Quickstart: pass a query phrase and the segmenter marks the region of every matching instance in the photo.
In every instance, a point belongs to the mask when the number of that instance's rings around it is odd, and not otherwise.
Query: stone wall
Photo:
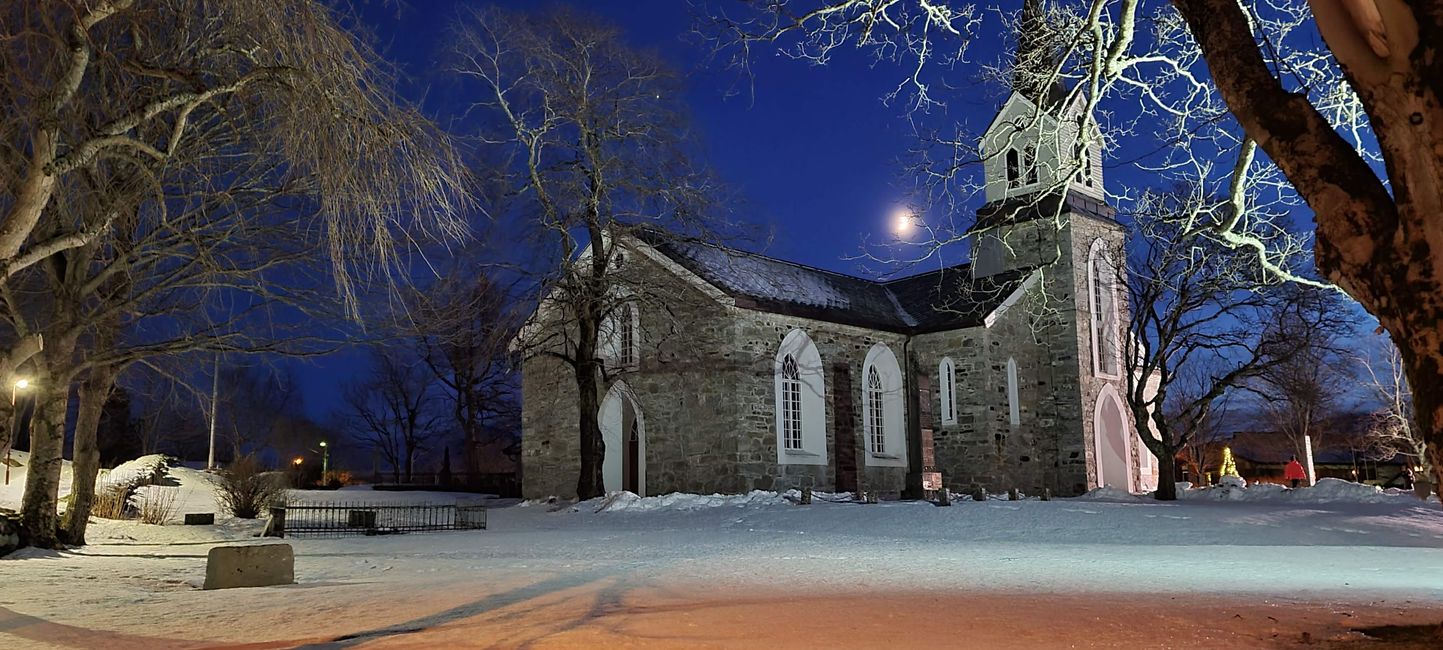
[[[739,471],[748,489],[782,490],[805,487],[821,490],[868,490],[895,497],[904,488],[906,468],[868,466],[862,419],[862,367],[868,351],[877,343],[887,344],[901,364],[904,350],[904,335],[777,314],[737,309],[732,313],[737,322],[735,345],[739,360],[745,361],[735,399],[742,408],[738,425]],[[803,329],[817,347],[825,370],[828,465],[777,464],[777,448],[774,361],[782,340],[792,329]]]
[[[633,368],[611,368],[600,378],[598,403],[622,381],[630,388],[642,417],[645,452],[646,493],[657,494],[677,491],[698,492],[739,492],[749,487],[738,480],[735,427],[738,406],[733,398],[738,375],[730,343],[734,335],[729,307],[644,254],[631,255],[619,279],[639,309],[639,364]],[[569,365],[538,350],[529,350],[522,361],[522,441],[523,495],[528,498],[557,497],[574,498],[579,470],[579,420],[574,372]]]

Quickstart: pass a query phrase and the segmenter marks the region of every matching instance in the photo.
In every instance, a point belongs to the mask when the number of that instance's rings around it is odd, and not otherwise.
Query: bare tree
[[[389,463],[395,481],[412,481],[417,456],[431,448],[432,442],[445,431],[437,403],[436,384],[434,377],[421,361],[411,358],[402,351],[380,349],[371,354],[373,366],[370,376],[348,384],[345,389],[343,418],[355,436],[368,443]]]
[[[1195,364],[1176,373],[1168,394],[1168,403],[1165,407],[1168,419],[1178,423],[1178,428],[1183,429],[1181,437],[1186,440],[1178,457],[1190,470],[1193,482],[1200,483],[1206,480],[1220,456],[1222,447],[1227,446],[1228,434],[1225,425],[1233,393],[1225,393],[1219,398],[1203,417],[1195,421],[1186,419],[1187,410],[1211,389],[1212,379],[1220,369],[1200,367],[1202,364]]]
[[[1176,500],[1175,463],[1170,462],[1201,433],[1223,397],[1311,348],[1317,338],[1340,327],[1339,318],[1324,290],[1283,283],[1266,272],[1253,256],[1239,253],[1183,225],[1191,220],[1177,215],[1204,209],[1206,196],[1171,191],[1157,194],[1147,202],[1153,209],[1136,215],[1137,234],[1125,277],[1130,301],[1129,326],[1122,356],[1127,382],[1127,402],[1143,443],[1160,460],[1157,500]],[[1192,382],[1176,394],[1173,389],[1183,377]]]
[[[1409,385],[1401,355],[1392,343],[1384,340],[1377,358],[1358,357],[1358,362],[1366,373],[1365,388],[1378,406],[1368,416],[1368,423],[1361,440],[1361,451],[1369,458],[1375,460],[1391,459],[1401,456],[1409,463],[1422,464],[1427,472],[1432,473],[1426,453],[1425,441],[1416,426],[1412,392]]]
[[[528,15],[491,11],[466,12],[458,27],[453,70],[462,79],[476,84],[478,99],[471,108],[496,125],[487,137],[508,151],[510,209],[525,216],[541,240],[536,286],[544,287],[536,319],[521,331],[522,356],[545,356],[563,363],[574,376],[578,394],[580,455],[579,498],[589,498],[602,493],[602,459],[606,453],[598,425],[599,384],[606,370],[607,323],[627,323],[636,300],[645,298],[647,284],[623,281],[620,269],[631,236],[643,231],[658,236],[700,234],[701,218],[712,191],[710,179],[691,162],[677,74],[652,53],[638,52],[624,45],[616,29],[595,17],[566,12]]]
[[[242,258],[197,255],[187,261],[183,245],[160,258],[133,255],[126,243],[156,234],[184,242],[189,230],[146,227],[158,223],[135,215],[158,215],[165,224],[172,199],[186,195],[211,208],[191,211],[205,217],[253,202],[254,197],[224,185],[234,170],[265,170],[266,187],[292,197],[295,203],[276,209],[310,217],[299,234],[320,233],[330,254],[333,283],[346,298],[359,271],[385,271],[391,266],[393,228],[405,226],[460,235],[462,225],[453,212],[464,205],[462,165],[436,129],[389,94],[390,77],[376,53],[344,26],[344,18],[324,4],[310,0],[225,0],[210,3],[59,0],[45,3],[8,3],[0,12],[0,64],[7,72],[0,95],[8,118],[0,130],[0,278],[7,286],[12,345],[0,364],[3,375],[29,360],[44,394],[37,412],[36,448],[22,509],[28,539],[36,545],[54,545],[60,449],[70,383],[81,378],[90,383],[80,410],[87,432],[116,372],[142,354],[187,347],[182,338],[132,345],[124,354],[113,354],[134,303],[160,299],[150,289],[165,286],[172,301],[198,266],[233,263]],[[27,317],[16,290],[48,282],[57,299],[43,318]],[[89,432],[77,457],[89,475],[96,458]],[[190,234],[196,244],[226,235],[220,230]],[[89,274],[96,257],[110,262],[105,271]],[[79,318],[80,307],[99,303],[106,307]],[[199,288],[191,285],[190,304],[198,307]],[[242,222],[257,215],[252,209],[238,209]],[[141,262],[151,265],[148,275],[133,270]],[[376,265],[355,264],[362,256]]]
[[[1340,367],[1341,341],[1351,333],[1351,327],[1340,318],[1336,322],[1336,327],[1305,334],[1301,329],[1310,325],[1292,318],[1277,325],[1283,332],[1292,332],[1309,341],[1309,345],[1268,368],[1254,379],[1248,387],[1262,398],[1262,410],[1277,431],[1289,437],[1298,458],[1305,458],[1307,449],[1323,448],[1328,427],[1320,426],[1336,417],[1345,398],[1347,379]],[[1345,308],[1339,295],[1319,298],[1330,303],[1326,308],[1341,314]],[[1311,440],[1311,446],[1304,444],[1305,439]]]
[[[454,423],[463,436],[467,470],[475,466],[474,452],[498,435],[500,428],[519,421],[519,405],[510,344],[516,333],[516,317],[507,292],[484,273],[478,272],[479,263],[469,255],[455,257],[451,270],[432,284],[417,287],[409,293],[402,336],[417,347],[419,356],[436,381],[443,400],[449,405]]]

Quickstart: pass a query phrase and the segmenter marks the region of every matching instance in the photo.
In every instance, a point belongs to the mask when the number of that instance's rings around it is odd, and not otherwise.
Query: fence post
[[[286,513],[286,508],[279,506],[272,506],[270,509],[270,518],[262,535],[268,537],[273,537],[284,538]]]

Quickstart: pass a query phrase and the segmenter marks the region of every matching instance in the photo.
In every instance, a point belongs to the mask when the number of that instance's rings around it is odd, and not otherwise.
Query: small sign
[[[922,479],[923,489],[927,491],[933,491],[940,490],[942,486],[942,474],[939,472],[922,472]]]

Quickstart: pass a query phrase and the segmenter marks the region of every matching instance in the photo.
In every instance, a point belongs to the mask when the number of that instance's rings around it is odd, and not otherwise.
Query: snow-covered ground
[[[1038,594],[1086,607],[1144,594],[1152,613],[1154,598],[1192,607],[1244,601],[1314,607],[1322,618],[1346,603],[1410,608],[1443,606],[1443,509],[1408,496],[1326,484],[1292,492],[1263,488],[1240,497],[1191,491],[1184,501],[1165,503],[1103,491],[1082,499],[960,502],[945,508],[926,503],[838,504],[822,493],[811,506],[797,506],[789,496],[763,492],[732,496],[671,495],[642,498],[625,493],[572,506],[536,502],[492,508],[487,531],[334,539],[288,539],[296,551],[296,586],[200,592],[208,545],[225,540],[247,542],[260,522],[223,521],[215,527],[146,526],[132,522],[97,523],[100,543],[67,552],[25,550],[0,561],[0,647],[29,647],[63,633],[80,640],[71,646],[130,639],[136,647],[187,647],[217,642],[276,642],[275,648],[354,635],[352,641],[439,644],[446,634],[494,634],[519,640],[562,619],[600,634],[589,622],[625,611],[669,612],[703,598],[744,603],[811,603],[796,610],[804,618],[809,607],[848,607],[846,599],[880,593],[931,604],[977,598],[970,608]],[[475,495],[347,490],[293,493],[292,499],[448,503]],[[696,623],[709,630],[728,616],[774,616],[728,609]],[[633,636],[599,636],[587,643],[635,642]],[[1043,605],[1032,600],[1017,602],[1013,615]],[[1119,617],[1122,604],[1097,614]]]

